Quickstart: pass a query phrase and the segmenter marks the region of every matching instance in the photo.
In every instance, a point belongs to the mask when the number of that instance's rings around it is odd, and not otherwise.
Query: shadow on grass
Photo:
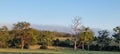
[[[0,54],[60,54],[58,53],[38,53],[32,52],[34,53],[30,52],[0,52]]]

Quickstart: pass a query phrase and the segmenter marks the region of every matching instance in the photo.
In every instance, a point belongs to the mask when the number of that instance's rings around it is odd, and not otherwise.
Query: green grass
[[[23,49],[0,49],[0,54],[61,54],[61,52],[58,52],[54,50],[35,50],[25,49],[21,50]]]
[[[120,52],[116,52],[104,51],[85,51],[79,50],[75,51],[71,50],[67,50],[63,51],[65,50],[61,51],[64,52],[66,54],[120,54]]]
[[[0,54],[120,54],[120,52],[116,52],[106,51],[84,51],[80,50],[74,51],[70,49],[66,50],[68,49],[64,50],[66,49],[62,50],[57,50],[59,51],[53,50],[40,50],[42,49],[38,50],[32,50],[28,49],[30,50],[26,49],[23,50],[19,49],[0,49]]]

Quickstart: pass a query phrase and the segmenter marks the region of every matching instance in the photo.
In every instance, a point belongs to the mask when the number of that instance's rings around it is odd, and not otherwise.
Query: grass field
[[[57,50],[59,51],[53,50],[32,50],[28,49],[30,50],[26,49],[23,50],[19,49],[0,49],[0,54],[120,54],[120,52],[114,52],[100,51],[83,51],[79,50],[75,51],[71,50]]]

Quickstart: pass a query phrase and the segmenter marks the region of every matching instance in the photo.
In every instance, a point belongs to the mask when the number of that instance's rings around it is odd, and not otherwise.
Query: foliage
[[[89,47],[90,43],[94,40],[94,35],[92,31],[88,28],[86,28],[78,34],[79,36],[78,35],[79,41],[80,43],[78,44],[82,43],[82,48],[84,51],[84,45],[87,44],[88,45],[88,49],[89,51]]]
[[[98,45],[100,46],[100,50],[102,50],[102,48],[109,45],[111,39],[107,36],[109,36],[109,32],[107,30],[103,30],[98,32],[99,34],[99,35],[97,39]]]
[[[48,31],[43,31],[45,32],[41,32],[41,34],[37,37],[39,41],[39,44],[42,45],[48,45],[46,46],[52,45],[53,37],[54,37],[54,33],[52,33]]]
[[[8,32],[8,28],[6,26],[2,26],[4,27],[0,28],[0,47],[8,47],[9,43],[8,45],[8,42],[11,38]]]
[[[62,41],[58,39],[57,39],[55,40],[54,41],[54,45],[53,43],[54,46],[67,47],[73,47],[73,43],[75,42],[71,41],[73,40],[67,39],[63,41]]]
[[[98,36],[94,37],[94,34],[90,28],[85,28],[87,27],[81,26],[76,28],[76,26],[78,26],[79,23],[77,22],[80,21],[76,19],[76,22],[74,23],[78,23],[74,28],[75,33],[71,34],[62,32],[48,31],[38,30],[30,27],[30,23],[26,22],[19,22],[15,24],[14,25],[12,30],[9,30],[6,26],[2,26],[0,29],[0,48],[27,48],[25,49],[29,48],[30,45],[38,45],[38,43],[41,47],[39,48],[46,49],[47,49],[48,46],[66,47],[72,48],[73,47],[77,47],[75,48],[80,47],[77,49],[85,48],[85,50],[97,50],[112,51],[119,51],[120,49],[120,28],[119,26],[114,28],[113,30],[115,31],[115,32],[111,38],[110,37],[110,33],[106,30],[102,30],[98,32],[99,34]]]
[[[30,28],[30,24],[26,22],[19,22],[15,24],[14,25],[14,30],[15,30],[19,33],[16,34],[16,38],[20,39],[21,43],[21,49],[23,49],[25,44],[29,44],[27,43],[31,42],[32,37],[31,39],[30,35],[31,36],[29,32]]]
[[[40,49],[47,49],[49,48],[45,45],[41,45]]]
[[[115,27],[113,30],[116,32],[113,34],[113,38],[114,37],[116,42],[118,43],[119,49],[120,51],[120,26]]]

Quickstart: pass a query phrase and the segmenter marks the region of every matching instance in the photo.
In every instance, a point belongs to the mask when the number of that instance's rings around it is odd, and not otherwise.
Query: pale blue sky
[[[75,16],[79,16],[82,17],[82,24],[86,26],[88,26],[92,28],[97,28],[108,29],[112,29],[112,28],[120,25],[120,0],[0,0],[0,23],[15,23],[19,21],[25,21],[29,22],[33,24],[44,25],[50,25],[67,26],[65,27],[71,26],[72,22],[72,20]]]

